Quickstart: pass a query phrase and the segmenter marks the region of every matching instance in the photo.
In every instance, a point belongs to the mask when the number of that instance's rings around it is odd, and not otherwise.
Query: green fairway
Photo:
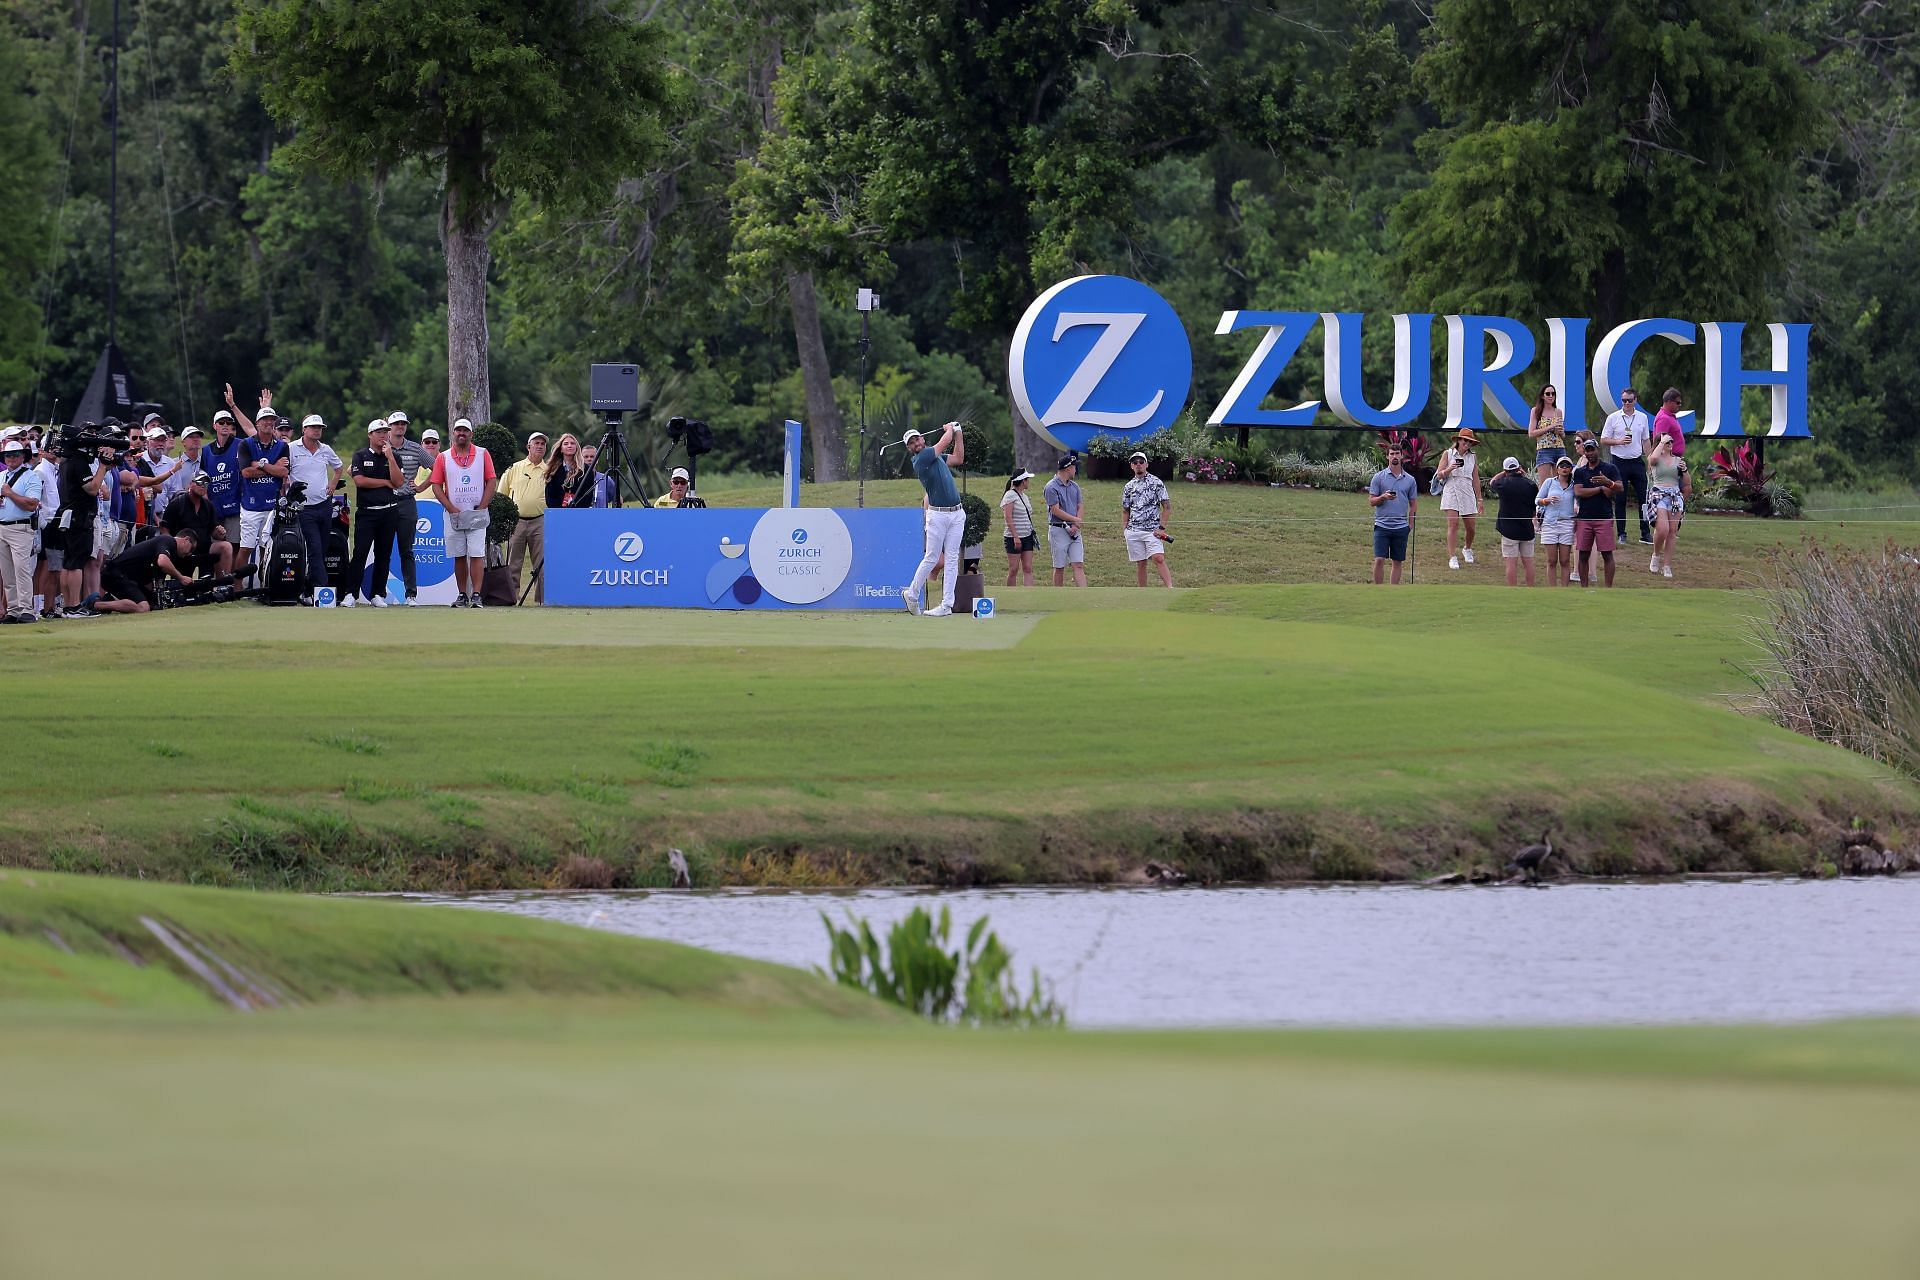
[[[666,848],[685,848],[700,882],[821,883],[1105,880],[1134,874],[1146,858],[1173,860],[1209,878],[1369,878],[1498,865],[1553,817],[1584,871],[1789,870],[1817,864],[1854,814],[1875,820],[1891,841],[1912,841],[1917,790],[1864,759],[1775,729],[1729,702],[1748,683],[1750,595],[1718,591],[1502,593],[1296,585],[1169,592],[1009,592],[1006,619],[541,610],[291,613],[239,605],[12,635],[15,660],[41,674],[23,718],[37,750],[15,762],[18,803],[0,851],[13,864],[261,885],[368,888],[566,884],[568,858],[604,862],[617,884],[664,883]],[[218,670],[192,697],[141,696],[159,675]]]
[[[1909,1204],[1920,1155],[1920,1022],[1893,1021],[1768,1028],[1129,1034],[963,1032],[905,1021],[803,974],[643,941],[479,913],[118,883],[11,871],[0,883],[0,1273],[46,1280],[149,1276],[899,1275],[1520,1276],[1910,1276],[1915,1259]],[[143,916],[301,997],[301,1008],[231,1013],[139,926]]]

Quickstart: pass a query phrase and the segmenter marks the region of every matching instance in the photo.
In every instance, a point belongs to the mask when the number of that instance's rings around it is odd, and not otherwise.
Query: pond
[[[826,939],[820,916],[861,916],[879,929],[919,905],[952,908],[955,939],[983,913],[1012,951],[1022,980],[1033,966],[1053,982],[1075,1026],[1578,1024],[1799,1020],[1920,1011],[1920,878],[1817,881],[1771,879],[1441,888],[1404,886],[804,891],[747,890],[518,893],[423,897],[427,902],[504,911],[662,939],[808,968],[825,963]]]

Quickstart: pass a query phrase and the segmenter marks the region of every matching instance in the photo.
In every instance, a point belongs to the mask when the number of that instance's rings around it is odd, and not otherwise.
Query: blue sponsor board
[[[446,556],[445,513],[440,504],[431,498],[419,498],[416,503],[418,512],[415,525],[413,550],[416,572],[417,599],[423,604],[451,604],[456,595],[450,559]],[[398,546],[392,555],[385,592],[396,599],[404,598],[404,586]],[[370,599],[376,594],[371,557],[361,582],[363,595]]]
[[[862,509],[788,508],[764,509],[626,509],[550,510],[545,535],[545,598],[548,605],[753,609],[900,609],[900,589],[910,582],[924,547],[921,512],[912,508]]]

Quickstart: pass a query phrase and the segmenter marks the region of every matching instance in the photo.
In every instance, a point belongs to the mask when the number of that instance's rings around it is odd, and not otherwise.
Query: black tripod
[[[597,487],[599,475],[607,475],[612,481],[613,490],[608,507],[618,508],[625,504],[622,486],[623,477],[631,487],[632,495],[644,501],[644,486],[638,464],[626,446],[620,424],[620,415],[609,413],[605,419],[605,428],[596,457],[593,482]],[[544,556],[536,566],[519,598],[518,604],[523,607],[541,580],[544,568]]]

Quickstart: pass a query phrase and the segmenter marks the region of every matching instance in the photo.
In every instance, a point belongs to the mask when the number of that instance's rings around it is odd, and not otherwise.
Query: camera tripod
[[[631,487],[632,495],[644,501],[644,487],[639,466],[626,445],[620,425],[621,415],[610,412],[605,419],[605,430],[599,444],[594,473],[596,477],[604,474],[611,478],[614,489],[608,506],[616,509],[624,505],[623,478]],[[541,580],[544,568],[544,555],[529,577],[517,603],[523,607]]]

